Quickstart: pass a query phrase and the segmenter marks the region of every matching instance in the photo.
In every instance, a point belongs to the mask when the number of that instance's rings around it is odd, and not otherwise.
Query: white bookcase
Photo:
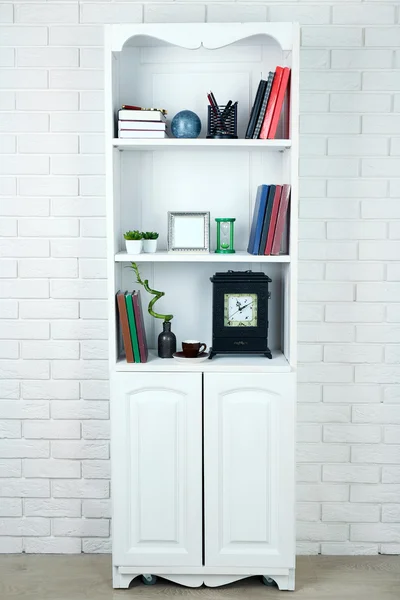
[[[106,122],[109,315],[112,445],[113,549],[114,588],[126,588],[136,576],[160,576],[188,586],[218,586],[253,575],[274,579],[280,589],[294,589],[295,555],[294,444],[296,357],[299,29],[292,23],[203,24],[115,25],[106,27]],[[169,359],[160,359],[153,350],[146,364],[128,364],[117,355],[115,291],[138,288],[129,261],[137,261],[142,277],[166,294],[157,304],[158,311],[175,314],[171,325],[179,343],[188,337],[211,344],[212,308],[212,285],[209,279],[217,270],[263,270],[272,280],[269,307],[269,345],[274,357],[219,357],[190,367]],[[257,186],[263,183],[291,183],[289,254],[284,256],[251,256],[246,251]],[[182,109],[194,110],[202,119],[202,131],[199,139],[121,140],[115,138],[115,113],[124,103],[168,108],[169,118]],[[259,81],[278,65],[291,67],[290,112],[290,139],[246,140],[244,134]],[[211,211],[211,253],[204,255],[173,255],[166,253],[167,211]],[[206,140],[207,93],[211,88],[219,101],[238,100],[238,140]],[[152,255],[129,256],[124,250],[123,232],[129,229],[160,231],[159,252]],[[235,217],[235,255],[215,254],[215,217]],[[150,347],[156,348],[162,321],[151,318],[145,310],[145,324]],[[145,309],[148,298],[142,291]]]

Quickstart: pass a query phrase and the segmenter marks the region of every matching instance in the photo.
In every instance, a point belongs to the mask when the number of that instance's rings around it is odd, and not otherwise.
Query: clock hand
[[[231,318],[237,314],[237,313],[242,311],[245,308],[249,306],[254,302],[252,301],[238,309],[235,313],[233,313],[229,319],[229,321],[233,319]]]
[[[236,303],[236,307],[237,306],[239,311],[241,311],[243,307],[241,305],[239,301],[237,299]]]
[[[239,312],[246,306],[241,306],[239,301],[237,300],[236,302],[236,306],[240,307],[238,309],[234,314],[234,315],[238,313],[237,312]]]

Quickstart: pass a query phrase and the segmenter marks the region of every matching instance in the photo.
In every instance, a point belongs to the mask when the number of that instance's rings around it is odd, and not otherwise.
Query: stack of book
[[[275,72],[269,72],[268,80],[261,80],[259,84],[255,100],[252,108],[248,125],[245,137],[247,139],[275,139],[282,113],[285,115],[283,126],[284,130],[280,137],[285,138],[289,138],[288,125],[288,118],[289,110],[283,110],[285,97],[288,98],[286,93],[289,89],[288,85],[290,77],[290,68],[286,67],[284,68],[277,66]],[[288,108],[288,102],[284,105]]]
[[[149,110],[137,108],[131,109],[125,107],[118,111],[118,137],[124,139],[132,139],[145,138],[158,139],[168,137],[167,133],[166,116],[165,112],[160,110]]]
[[[287,254],[288,252],[287,244],[281,242],[285,242],[286,225],[290,195],[291,185],[262,185],[258,186],[248,247],[247,252],[254,255],[279,255],[280,253]]]
[[[119,330],[125,356],[128,363],[143,363],[147,362],[148,356],[148,349],[141,302],[140,291],[134,291],[131,293],[118,291],[116,295],[119,317]]]

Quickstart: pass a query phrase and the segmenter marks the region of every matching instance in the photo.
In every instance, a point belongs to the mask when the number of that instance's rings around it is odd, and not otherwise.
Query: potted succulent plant
[[[157,249],[157,242],[159,235],[157,232],[142,232],[143,236],[143,245],[144,245],[143,249],[145,253],[155,253]]]
[[[142,247],[143,233],[136,230],[133,231],[128,231],[124,233],[124,237],[126,245],[126,250],[128,254],[138,254],[142,252]]]

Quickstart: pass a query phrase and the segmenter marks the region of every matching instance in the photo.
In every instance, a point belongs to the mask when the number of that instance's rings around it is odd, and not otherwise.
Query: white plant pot
[[[142,251],[142,240],[125,240],[126,246],[126,250],[128,254],[140,254]]]
[[[156,239],[144,239],[143,242],[143,251],[146,253],[155,253],[157,249],[157,244],[158,240]]]

